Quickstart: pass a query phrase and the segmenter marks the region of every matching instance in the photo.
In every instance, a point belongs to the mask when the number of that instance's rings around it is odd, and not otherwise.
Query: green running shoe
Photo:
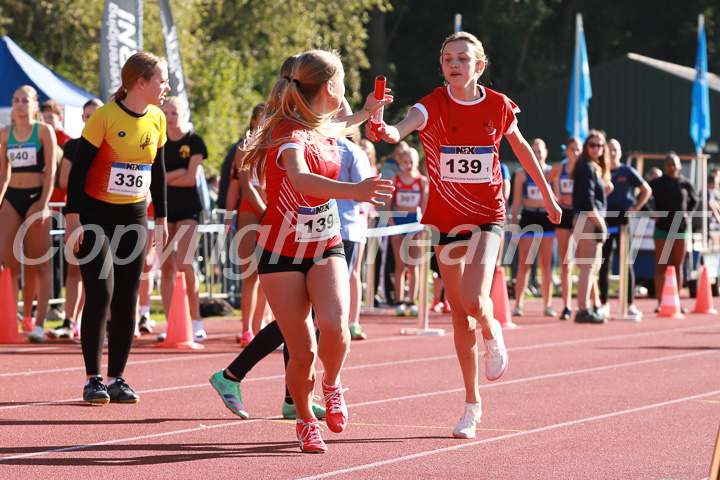
[[[223,376],[224,369],[214,374],[210,379],[210,383],[220,395],[227,408],[231,410],[235,414],[245,419],[249,418],[249,414],[244,408],[242,403],[241,388],[240,382],[228,380]]]
[[[325,418],[326,414],[326,408],[317,403],[322,399],[318,396],[313,396],[312,410],[316,418],[321,419]],[[284,419],[296,419],[296,409],[294,404],[289,404],[286,402],[284,402],[282,408],[282,415]]]

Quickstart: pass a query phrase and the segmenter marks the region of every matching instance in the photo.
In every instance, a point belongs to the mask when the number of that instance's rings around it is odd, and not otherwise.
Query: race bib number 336
[[[151,181],[151,173],[152,165],[148,164],[142,164],[113,162],[107,189],[108,193],[112,193],[126,196],[139,197],[145,196],[148,191]]]
[[[340,220],[338,208],[335,199],[316,207],[299,207],[298,211],[295,240],[297,242],[318,242],[328,240],[340,233]]]
[[[494,146],[481,147],[473,146],[441,146],[440,156],[441,178],[442,181],[463,183],[488,183],[491,181],[494,157]]]

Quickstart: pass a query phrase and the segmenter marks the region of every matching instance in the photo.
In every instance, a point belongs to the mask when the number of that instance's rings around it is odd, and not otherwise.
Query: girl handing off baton
[[[517,128],[517,106],[504,95],[476,84],[488,63],[481,43],[473,34],[458,32],[448,37],[442,45],[440,61],[447,86],[438,88],[411,108],[406,118],[394,126],[383,124],[379,130],[381,139],[394,144],[417,129],[426,155],[430,186],[428,205],[422,221],[433,229],[433,241],[441,273],[452,309],[455,345],[466,389],[466,403],[464,412],[453,433],[456,438],[473,438],[481,415],[481,401],[478,388],[478,351],[475,330],[478,321],[485,345],[485,372],[488,380],[498,380],[506,370],[508,361],[500,324],[493,316],[493,306],[489,297],[505,216],[501,171],[498,155],[500,141],[505,135],[521,163],[540,190],[549,219],[554,223],[559,223],[561,214],[532,150]],[[368,129],[368,137],[377,141],[377,136]]]

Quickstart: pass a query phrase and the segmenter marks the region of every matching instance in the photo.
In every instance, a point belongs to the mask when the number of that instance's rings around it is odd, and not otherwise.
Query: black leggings
[[[618,233],[613,233],[609,235],[602,248],[602,255],[603,261],[600,268],[598,282],[600,300],[604,304],[608,303],[609,291],[609,274],[613,259],[613,252],[617,249],[618,253],[617,260],[619,263],[620,235],[619,230]],[[628,269],[629,274],[626,285],[627,287],[627,298],[628,304],[632,304],[634,300],[634,295],[635,279],[634,266],[630,265]],[[627,219],[619,218],[606,218],[607,228],[613,228],[624,229],[627,224]],[[627,241],[631,241],[628,237]]]
[[[249,371],[261,360],[278,348],[284,342],[284,338],[276,321],[273,321],[260,330],[253,339],[227,368],[228,371],[239,380],[242,381]],[[286,345],[283,351],[285,365],[286,367],[289,360],[289,353]]]
[[[145,201],[126,205],[110,204],[85,196],[80,217],[84,232],[84,238],[77,255],[80,267],[86,295],[81,328],[82,351],[87,375],[101,375],[101,363],[108,311],[112,315],[108,335],[108,377],[122,377],[133,341],[136,317],[136,308],[147,243],[147,213]]]
[[[276,321],[274,320],[258,332],[252,340],[226,369],[235,377],[241,382],[252,368],[264,358],[275,350],[284,342],[284,338]],[[290,354],[286,344],[283,353],[285,368],[286,370],[289,360]],[[291,397],[286,384],[285,389],[285,394],[287,401],[290,401]],[[319,332],[316,328],[316,338],[319,338]]]

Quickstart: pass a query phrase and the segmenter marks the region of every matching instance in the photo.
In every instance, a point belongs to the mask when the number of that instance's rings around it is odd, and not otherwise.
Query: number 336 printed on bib
[[[113,162],[107,189],[108,193],[137,197],[143,196],[148,192],[151,181],[151,173],[152,165],[148,164],[142,164]]]

